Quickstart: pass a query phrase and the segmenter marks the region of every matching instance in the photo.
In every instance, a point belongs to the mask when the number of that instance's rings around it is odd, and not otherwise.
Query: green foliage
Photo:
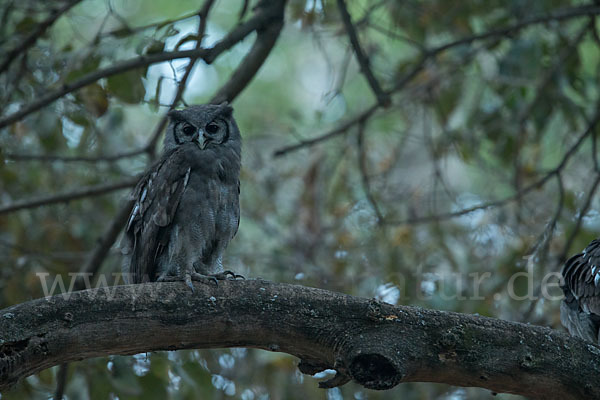
[[[130,70],[132,71],[112,76],[107,79],[107,89],[109,93],[113,95],[118,99],[125,103],[132,104],[136,104],[142,101],[146,92],[142,80],[145,73],[137,70]]]

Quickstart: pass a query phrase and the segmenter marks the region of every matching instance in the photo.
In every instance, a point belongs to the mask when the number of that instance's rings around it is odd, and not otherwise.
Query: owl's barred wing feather
[[[238,199],[237,205],[234,209],[236,220],[237,220],[236,227],[233,232],[230,238],[231,239],[233,239],[237,233],[239,229],[240,219],[240,214],[239,201]],[[239,200],[240,190],[240,182],[238,178],[237,185],[237,196]]]
[[[186,157],[180,157],[179,153],[186,149],[179,148],[166,154],[141,178],[132,194],[136,202],[127,223],[122,250],[127,256],[123,269],[125,274],[129,276],[130,283],[139,283],[149,280],[154,280],[156,260],[166,246],[173,219],[181,198],[189,179],[191,167],[182,162]]]
[[[589,244],[583,252],[572,257],[566,262],[562,272],[564,279],[563,289],[565,297],[561,306],[561,323],[573,334],[594,342],[598,341],[598,331],[600,327],[600,240],[596,239]]]

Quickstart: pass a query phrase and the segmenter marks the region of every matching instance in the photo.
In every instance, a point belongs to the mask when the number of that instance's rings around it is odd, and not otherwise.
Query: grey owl
[[[182,110],[174,110],[169,113],[170,120],[164,141],[164,150],[162,156],[141,178],[132,194],[135,202],[126,226],[121,248],[124,255],[123,271],[129,283],[182,280],[193,290],[191,280],[224,279],[229,276],[239,277],[230,271],[223,271],[222,260],[223,252],[236,233],[239,225],[239,176],[241,164],[241,135],[232,114],[233,110],[227,103],[219,105],[195,105]]]

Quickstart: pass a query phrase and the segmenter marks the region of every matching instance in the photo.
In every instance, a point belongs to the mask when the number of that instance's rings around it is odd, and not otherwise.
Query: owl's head
[[[241,146],[241,135],[232,114],[234,109],[227,103],[223,103],[219,105],[208,104],[206,105],[196,105],[180,110],[173,110],[169,112],[170,121],[164,141],[164,150],[165,152],[185,143],[192,142],[197,143],[201,150],[209,148],[231,148],[238,153]]]

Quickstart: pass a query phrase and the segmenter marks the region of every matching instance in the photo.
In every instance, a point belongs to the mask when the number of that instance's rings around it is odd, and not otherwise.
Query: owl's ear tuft
[[[231,115],[233,111],[233,107],[230,105],[228,101],[224,101],[218,105],[219,109],[219,113],[222,115]]]
[[[183,119],[183,115],[182,111],[178,110],[170,110],[167,115],[173,120],[179,120]]]

